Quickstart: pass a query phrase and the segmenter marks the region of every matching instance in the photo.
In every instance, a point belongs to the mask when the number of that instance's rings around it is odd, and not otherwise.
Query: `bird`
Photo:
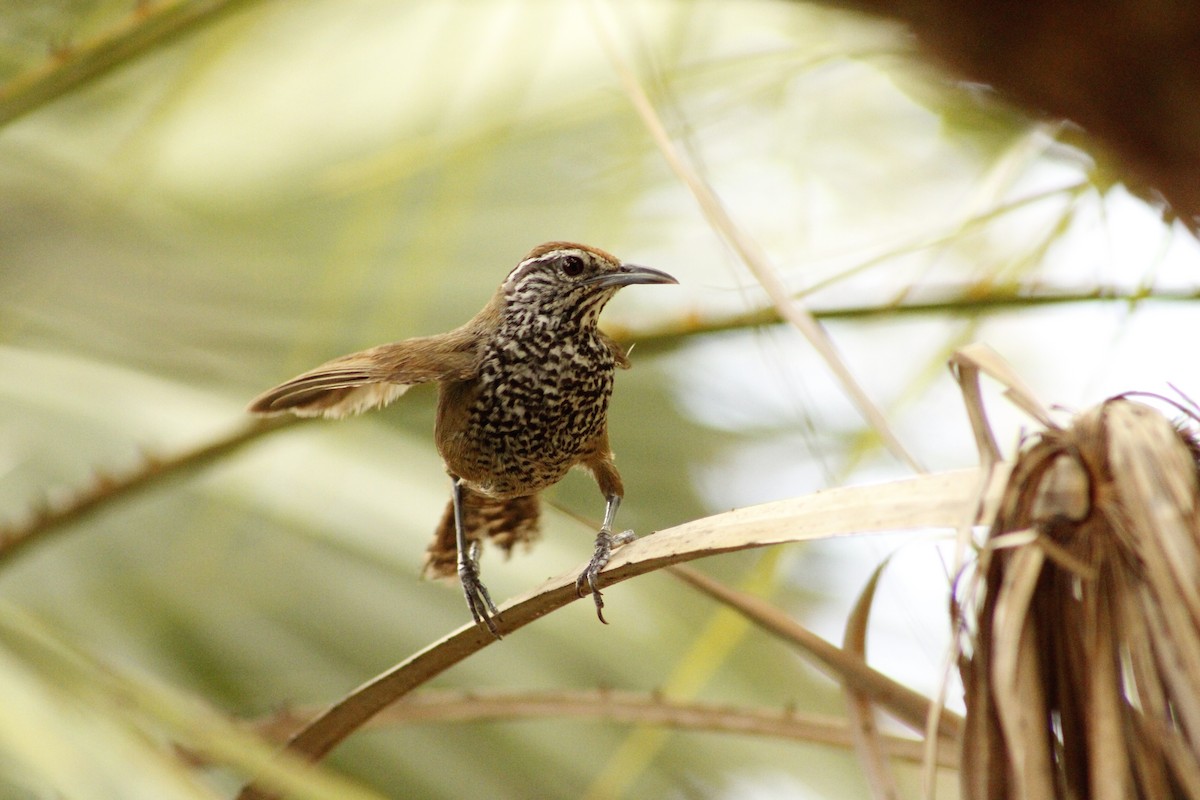
[[[576,580],[576,595],[592,594],[598,618],[605,623],[600,576],[614,549],[636,537],[632,530],[614,534],[615,518],[625,492],[609,441],[607,417],[616,369],[630,367],[627,350],[597,327],[600,311],[621,288],[637,284],[678,284],[674,277],[657,269],[623,262],[603,249],[575,243],[554,240],[533,248],[509,273],[480,312],[450,332],[407,339],[338,357],[260,394],[247,407],[252,414],[339,418],[388,405],[415,384],[437,382],[439,391],[433,436],[451,482],[450,499],[426,554],[423,576],[458,578],[474,622],[497,638],[499,613],[480,577],[479,556],[486,539],[508,554],[519,543],[531,544],[539,535],[539,495],[577,466],[591,472],[606,502],[591,559]]]

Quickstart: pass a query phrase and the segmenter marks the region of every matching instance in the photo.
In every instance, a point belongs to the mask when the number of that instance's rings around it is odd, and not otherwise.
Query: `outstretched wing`
[[[440,380],[462,380],[472,377],[477,367],[477,355],[468,338],[451,334],[423,337],[380,346],[334,359],[265,392],[252,401],[248,408],[251,413],[268,415],[287,412],[302,416],[342,417],[386,405],[402,395],[411,385]]]

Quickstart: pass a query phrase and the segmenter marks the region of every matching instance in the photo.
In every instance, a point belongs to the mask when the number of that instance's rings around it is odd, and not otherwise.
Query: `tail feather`
[[[489,539],[508,555],[518,543],[530,544],[539,537],[539,500],[537,494],[501,500],[487,497],[463,486],[464,526],[468,540],[483,542]],[[457,548],[453,504],[449,503],[427,551],[423,575],[429,578],[451,577],[457,573]]]

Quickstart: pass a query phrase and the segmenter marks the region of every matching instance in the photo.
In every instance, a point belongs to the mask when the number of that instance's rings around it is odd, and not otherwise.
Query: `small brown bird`
[[[474,620],[498,636],[493,617],[499,614],[479,576],[478,556],[482,540],[491,539],[505,551],[538,537],[539,492],[558,482],[572,467],[581,466],[593,473],[607,504],[590,563],[575,582],[580,597],[590,588],[600,620],[605,622],[598,576],[610,559],[613,548],[634,538],[633,531],[613,534],[615,516],[624,492],[607,437],[607,413],[616,367],[629,368],[626,351],[596,327],[600,311],[621,287],[636,284],[674,284],[674,277],[652,268],[624,264],[607,252],[580,244],[552,242],[535,247],[509,274],[486,306],[470,321],[447,333],[387,344],[337,358],[263,393],[249,404],[252,413],[340,417],[388,404],[415,384],[436,381],[440,385],[434,437],[452,482],[451,500],[427,552],[424,574],[440,578],[457,572]]]

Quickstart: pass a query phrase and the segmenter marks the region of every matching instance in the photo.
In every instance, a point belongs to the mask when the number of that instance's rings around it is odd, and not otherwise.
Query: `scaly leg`
[[[457,557],[457,570],[468,606],[476,623],[485,628],[497,639],[501,638],[492,618],[498,618],[499,613],[490,596],[489,592],[480,579],[478,561],[480,546],[478,540],[468,543],[465,530],[461,479],[452,475],[452,500],[455,524]]]
[[[595,604],[598,618],[603,623],[607,624],[602,612],[604,605],[600,587],[601,583],[600,574],[610,560],[614,549],[636,538],[636,534],[631,529],[615,535],[611,530],[622,498],[618,495],[609,495],[606,499],[606,505],[604,519],[595,541],[595,550],[593,556],[585,570],[578,577],[576,583],[577,595],[581,597],[585,594],[585,587],[591,591]]]

